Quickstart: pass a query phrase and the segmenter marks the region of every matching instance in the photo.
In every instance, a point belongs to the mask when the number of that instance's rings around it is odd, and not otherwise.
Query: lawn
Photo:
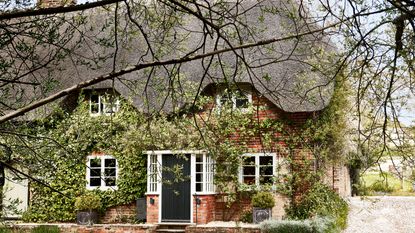
[[[379,173],[370,173],[362,175],[361,179],[362,185],[366,195],[377,195],[381,194],[395,196],[415,196],[412,186],[411,182],[406,179],[403,184],[403,189],[401,189],[401,181],[395,176],[390,173],[383,173],[383,175]]]

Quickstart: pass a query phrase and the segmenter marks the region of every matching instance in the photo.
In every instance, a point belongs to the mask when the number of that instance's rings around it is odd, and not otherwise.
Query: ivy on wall
[[[193,114],[168,115],[161,113],[156,116],[150,116],[137,112],[127,101],[123,101],[121,110],[112,116],[90,116],[88,103],[81,98],[78,108],[71,114],[57,110],[55,116],[36,122],[34,126],[27,129],[28,133],[37,136],[27,139],[35,149],[29,153],[27,149],[20,152],[32,175],[41,178],[56,190],[60,190],[64,195],[57,193],[45,186],[32,182],[31,187],[31,206],[24,216],[25,221],[73,221],[75,217],[74,204],[75,198],[85,192],[86,182],[86,157],[94,152],[103,152],[117,158],[119,169],[117,184],[117,190],[95,191],[102,197],[103,209],[113,206],[131,203],[146,192],[146,162],[147,156],[143,153],[148,150],[208,150],[216,162],[215,184],[218,192],[229,194],[228,202],[237,201],[238,194],[252,188],[239,183],[239,164],[241,164],[241,154],[249,152],[249,141],[254,139],[260,141],[264,151],[277,151],[286,158],[289,167],[295,162],[290,159],[291,151],[297,148],[310,149],[320,161],[334,161],[332,154],[339,154],[343,147],[339,132],[344,102],[343,90],[339,85],[340,94],[335,94],[330,107],[321,112],[319,117],[310,120],[304,125],[292,126],[289,121],[282,116],[277,119],[268,119],[258,120],[256,116],[258,106],[252,107],[246,111],[238,111],[228,106],[223,106],[220,112],[207,108],[207,104],[214,101],[208,97],[200,98]],[[276,188],[278,192],[290,195],[295,193],[294,181],[297,174],[289,173],[275,179],[286,182]]]

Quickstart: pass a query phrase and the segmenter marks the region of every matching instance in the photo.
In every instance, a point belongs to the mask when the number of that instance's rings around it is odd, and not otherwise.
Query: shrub
[[[59,233],[60,231],[60,229],[56,226],[48,226],[42,225],[37,227],[36,227],[31,230],[31,233]]]
[[[89,211],[93,210],[97,210],[101,209],[102,206],[100,197],[97,195],[93,193],[86,193],[88,194],[84,194],[76,198],[75,203],[75,209],[78,211],[84,211],[88,210]]]
[[[275,200],[271,192],[257,192],[252,198],[252,206],[255,207],[266,209],[271,208],[275,206]]]
[[[306,219],[318,216],[329,217],[335,219],[335,225],[343,229],[347,226],[347,217],[349,208],[347,203],[336,193],[329,187],[321,183],[317,183],[312,186],[304,196],[297,202],[289,206],[286,210],[288,217],[292,219]]]
[[[305,221],[291,220],[276,221],[274,220],[267,220],[269,221],[265,221],[260,224],[261,232],[268,233],[313,233],[313,229],[310,223],[310,221],[306,220]]]
[[[253,221],[253,215],[252,210],[247,210],[249,211],[245,211],[241,214],[240,221],[246,223],[252,223]]]
[[[0,233],[12,233],[12,230],[8,228],[4,227],[0,227]]]
[[[390,193],[394,191],[394,188],[390,186],[386,183],[381,181],[376,181],[376,182],[372,184],[369,188],[369,190],[376,192],[379,192]]]
[[[304,220],[271,220],[265,221],[260,225],[262,232],[267,233],[336,233],[340,231],[339,229],[335,227],[335,220],[325,217],[316,217],[316,218]]]

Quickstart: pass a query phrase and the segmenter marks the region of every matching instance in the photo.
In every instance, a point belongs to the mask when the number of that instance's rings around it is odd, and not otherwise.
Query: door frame
[[[198,154],[207,154],[206,150],[156,150],[152,151],[147,151],[145,152],[148,156],[153,155],[157,155],[157,160],[159,165],[161,166],[162,164],[163,156],[168,156],[176,154],[190,154],[190,186],[191,184],[190,193],[190,218],[189,223],[194,223],[193,218],[194,206],[193,208],[195,189],[195,165],[196,159],[195,155]],[[162,221],[162,182],[158,182],[158,189],[157,193],[159,196],[159,201],[158,199],[159,204],[158,209],[158,223],[165,223],[163,222]],[[162,179],[161,174],[161,170],[160,172],[159,170],[161,179]]]

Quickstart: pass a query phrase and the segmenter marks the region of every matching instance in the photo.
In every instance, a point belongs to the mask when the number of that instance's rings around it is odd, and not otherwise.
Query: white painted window
[[[117,161],[114,157],[107,155],[103,156],[87,156],[87,189],[95,189],[97,188],[102,190],[111,189],[116,189],[116,185],[118,174],[118,166]]]
[[[250,154],[244,154],[242,157],[242,163],[240,177],[241,183],[249,185],[273,185],[275,173],[275,153],[254,153]]]
[[[108,115],[113,114],[119,111],[120,103],[119,99],[115,96],[110,94],[106,94],[102,93],[104,94],[91,94],[90,97],[90,114],[94,116],[99,115]]]
[[[195,157],[195,191],[198,193],[213,193],[214,191],[214,160],[207,154],[196,154]]]
[[[218,109],[220,109],[224,106],[228,106],[233,108],[234,109],[239,109],[243,110],[248,108],[252,103],[252,95],[250,91],[244,90],[232,90],[224,89],[217,95],[216,96],[216,104],[218,107]]]
[[[151,154],[149,155],[148,156],[148,179],[147,183],[148,187],[147,188],[147,192],[152,193],[157,193],[158,191],[159,170],[158,154]]]

